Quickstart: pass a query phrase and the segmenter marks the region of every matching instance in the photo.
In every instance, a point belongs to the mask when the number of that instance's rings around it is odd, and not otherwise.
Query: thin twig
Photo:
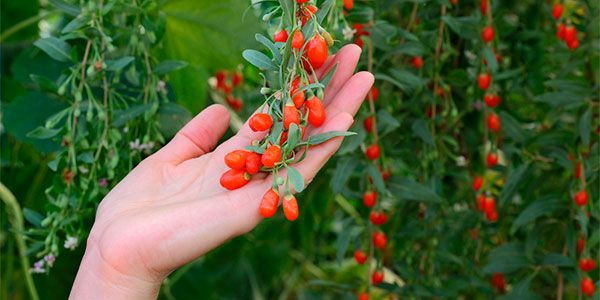
[[[445,24],[443,18],[446,13],[446,6],[442,4],[441,9],[441,13],[440,20],[438,26],[438,34],[435,51],[434,66],[434,85],[433,89],[434,99],[435,99],[439,85],[439,63],[441,53],[441,49],[443,40]],[[435,140],[435,131],[436,104],[432,105],[432,135]]]

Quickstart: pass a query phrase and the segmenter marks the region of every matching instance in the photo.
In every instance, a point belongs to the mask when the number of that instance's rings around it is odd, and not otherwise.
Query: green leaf
[[[329,12],[332,6],[334,5],[335,1],[333,0],[325,0],[317,12],[317,19],[319,24],[323,23],[323,21]]]
[[[377,121],[378,131],[381,132],[380,136],[384,136],[396,130],[400,127],[400,122],[386,110],[381,109],[377,113]]]
[[[331,180],[332,190],[336,193],[340,193],[343,189],[346,183],[356,168],[358,164],[357,160],[353,158],[349,157],[344,157],[338,161]]]
[[[574,93],[561,91],[562,92],[549,92],[535,97],[534,100],[538,102],[542,102],[558,108],[559,107],[566,109],[573,109],[578,107],[584,104],[584,96],[580,95]]]
[[[418,119],[413,123],[411,127],[414,134],[426,143],[430,145],[435,146],[434,140],[430,130],[427,122],[423,119]]]
[[[299,193],[303,191],[305,186],[304,178],[303,177],[298,170],[288,165],[287,170],[287,175],[290,182],[292,186],[296,193]]]
[[[263,53],[255,50],[250,49],[243,51],[242,56],[250,63],[260,69],[265,70],[276,71],[278,66],[274,64],[270,58]]]
[[[516,142],[521,143],[526,141],[529,137],[515,118],[514,118],[509,114],[502,110],[499,115],[500,115],[502,125],[504,132]]]
[[[80,14],[80,10],[78,6],[71,4],[64,2],[66,1],[58,0],[48,0],[48,2],[54,6],[68,15],[75,17],[79,15]]]
[[[182,69],[188,66],[189,64],[188,62],[176,60],[164,60],[166,61],[162,61],[154,70],[155,75],[162,75],[178,70]]]
[[[525,177],[528,172],[529,164],[526,163],[519,166],[510,173],[506,182],[501,192],[500,201],[501,206],[509,199],[514,195],[518,188],[523,182]]]
[[[42,220],[44,219],[43,215],[33,210],[27,208],[23,208],[23,215],[26,220],[34,226],[37,227],[41,227]]]
[[[329,132],[328,132],[312,136],[309,137],[307,143],[309,145],[317,145],[325,142],[333,138],[338,137],[343,137],[355,135],[356,133],[352,132],[342,131],[331,131]]]
[[[444,201],[437,193],[427,186],[407,178],[397,178],[388,184],[390,190],[396,195],[402,199],[409,200],[424,202],[439,202]]]
[[[487,259],[487,263],[482,270],[485,274],[490,274],[498,272],[505,273],[511,273],[520,269],[528,266],[528,262],[524,250],[523,244],[519,242],[510,242],[512,243],[505,244],[496,248],[491,251]]]
[[[115,127],[122,127],[128,122],[140,116],[152,107],[150,104],[139,104],[141,105],[136,105],[129,108],[125,110],[118,110],[114,112],[114,115],[111,126]]]
[[[402,70],[395,69],[391,69],[390,72],[393,77],[402,85],[402,90],[408,92],[412,92],[416,89],[426,84],[427,80],[422,79],[421,77],[417,76],[410,72]]]
[[[294,14],[294,3],[291,1],[283,0],[279,0],[280,6],[281,6],[283,10],[283,14],[285,17],[286,24],[284,25],[291,25],[293,20]]]
[[[548,253],[542,260],[540,264],[543,266],[550,266],[569,267],[574,267],[576,264],[572,259],[568,257],[558,253]]]
[[[112,71],[119,71],[123,69],[127,66],[132,62],[133,62],[135,58],[131,56],[127,56],[114,60],[106,60],[107,70]]]
[[[589,107],[583,114],[580,118],[579,121],[579,131],[581,138],[581,139],[583,146],[588,146],[590,141],[590,136],[592,121],[592,107]]]
[[[161,104],[158,111],[158,121],[159,129],[163,135],[167,138],[171,138],[172,137],[191,120],[192,116],[191,116],[190,112],[183,107],[175,103],[167,102],[168,103]]]
[[[48,139],[53,137],[57,135],[61,130],[62,129],[51,129],[44,127],[40,126],[27,134],[27,137],[31,138],[42,139]]]
[[[269,39],[264,36],[265,35],[259,34],[255,34],[255,39],[266,47],[270,50],[276,62],[281,63],[282,59],[279,48]]]
[[[70,22],[61,30],[61,33],[64,34],[72,32],[82,27],[87,24],[90,20],[90,19],[89,15],[79,15],[79,16],[75,18]]]
[[[381,192],[386,190],[386,187],[382,177],[381,173],[373,163],[372,165],[371,163],[367,165],[367,172],[370,178],[372,179],[377,191]]]
[[[71,60],[70,54],[71,48],[69,44],[64,41],[54,37],[48,37],[35,41],[34,45],[39,48],[51,57],[56,60],[65,62]]]
[[[289,129],[288,134],[287,147],[290,151],[295,148],[301,140],[302,138],[302,133],[300,128],[294,123],[291,123]]]
[[[346,16],[346,20],[350,21],[354,23],[366,23],[372,20],[374,16],[374,12],[372,8],[370,7],[361,7],[361,9],[354,9],[349,12]]]
[[[444,16],[442,19],[448,26],[450,29],[460,36],[467,39],[479,39],[479,17],[458,17]]]
[[[488,67],[492,74],[496,73],[498,69],[498,66],[495,54],[492,49],[492,48],[486,46],[483,51],[485,59],[487,62]]]
[[[549,196],[536,201],[528,205],[518,216],[513,222],[511,228],[511,234],[513,234],[522,226],[533,221],[542,215],[549,214],[565,206],[564,205],[563,200],[559,197]]]

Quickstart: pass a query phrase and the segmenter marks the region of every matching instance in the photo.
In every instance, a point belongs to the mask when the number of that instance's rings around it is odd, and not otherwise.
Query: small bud
[[[334,43],[334,41],[331,35],[326,31],[325,30],[322,34],[322,35],[324,38],[328,46],[332,46]]]
[[[262,87],[260,90],[260,92],[262,95],[266,95],[270,93],[271,93],[271,89],[266,87]]]

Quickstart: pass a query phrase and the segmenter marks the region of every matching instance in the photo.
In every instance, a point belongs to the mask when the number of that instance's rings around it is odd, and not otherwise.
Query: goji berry
[[[279,200],[279,196],[278,192],[273,189],[269,189],[264,195],[262,199],[259,207],[259,211],[262,216],[266,218],[268,218],[272,217],[276,213],[278,205]]]
[[[363,194],[363,203],[365,206],[370,208],[374,206],[377,200],[377,193],[374,191],[368,191]]]
[[[347,10],[351,10],[353,7],[354,1],[352,0],[343,0],[343,4],[345,9]]]
[[[490,130],[495,133],[498,133],[501,129],[501,123],[500,119],[496,114],[492,113],[490,113],[487,118],[487,125]]]
[[[486,15],[488,10],[488,1],[486,0],[481,0],[480,3],[480,10],[482,15]]]
[[[562,4],[558,3],[555,3],[553,6],[552,11],[552,15],[555,20],[556,20],[560,19],[563,13],[563,8]]]
[[[305,91],[301,91],[300,88],[300,77],[296,77],[293,81],[290,90],[290,96],[292,99],[296,108],[301,108],[304,103],[305,99]]]
[[[368,116],[363,122],[364,127],[367,132],[371,133],[373,130],[373,126],[374,120],[373,116]]]
[[[249,121],[249,125],[252,130],[256,132],[260,131],[264,131],[269,129],[273,126],[273,121],[272,117],[268,114],[264,113],[257,113],[251,117]]]
[[[496,211],[496,199],[492,197],[487,197],[485,200],[484,206],[484,210],[486,213],[489,212]]]
[[[567,26],[565,29],[564,38],[567,43],[577,40],[577,32],[575,27],[573,26]]]
[[[354,253],[354,257],[357,263],[361,265],[365,263],[368,257],[366,253],[364,251],[360,250],[356,250]]]
[[[288,38],[288,34],[286,30],[284,29],[282,29],[274,34],[274,41],[277,42],[281,42],[285,43],[286,42]]]
[[[243,81],[243,77],[242,73],[238,72],[236,72],[233,74],[232,81],[232,85],[235,87],[239,86],[242,82]]]
[[[359,292],[358,299],[359,300],[369,300],[369,295],[367,293],[363,292],[361,292],[360,294]]]
[[[487,90],[489,87],[491,83],[491,75],[487,73],[482,73],[484,74],[480,74],[478,78],[478,84],[481,90]]]
[[[493,40],[494,36],[494,29],[491,27],[493,26],[486,26],[482,31],[481,36],[484,42],[487,43],[491,42]]]
[[[282,204],[285,217],[290,221],[294,221],[298,218],[299,212],[297,201],[294,195],[289,194],[285,196],[284,197]]]
[[[235,150],[225,155],[224,160],[225,164],[232,169],[241,170],[245,170],[246,166],[246,158],[249,153],[248,151],[242,150]]]
[[[557,30],[556,35],[559,39],[564,40],[565,38],[565,36],[566,28],[564,23],[559,23],[557,26]]]
[[[325,122],[326,116],[326,112],[324,107],[320,99],[315,96],[313,96],[307,100],[306,105],[308,109],[308,123],[315,127],[319,127]]]
[[[477,206],[479,210],[483,212],[485,209],[485,204],[486,196],[484,194],[480,194],[477,198]]]
[[[586,277],[582,279],[581,284],[581,289],[582,293],[589,297],[592,297],[595,291],[595,286],[593,282],[589,277]]]
[[[482,176],[476,176],[473,181],[472,186],[473,190],[475,191],[479,191],[481,188],[484,182],[484,180]]]
[[[578,255],[579,255],[583,252],[585,248],[586,242],[585,238],[582,236],[581,235],[578,239],[576,246],[576,250]]]
[[[489,211],[485,212],[486,218],[487,218],[489,222],[493,223],[497,221],[498,219],[498,214],[496,210],[492,210],[494,211]]]
[[[295,124],[299,126],[300,122],[300,117],[298,109],[293,105],[286,105],[284,108],[284,115],[283,120],[285,129],[289,129],[290,124],[294,123]]]
[[[492,94],[486,94],[484,98],[484,100],[487,106],[491,108],[493,108],[497,107],[500,103],[500,98],[498,95]]]
[[[499,293],[503,293],[505,291],[506,287],[506,281],[504,275],[501,273],[494,273],[492,276],[491,281],[492,285]]]
[[[386,235],[382,232],[374,232],[372,237],[373,241],[374,247],[381,250],[384,250],[387,245],[387,239]]]
[[[495,153],[488,153],[486,158],[487,166],[491,168],[492,167],[494,167],[498,162],[498,155]]]
[[[247,172],[251,175],[257,174],[262,166],[261,157],[261,155],[257,153],[253,152],[249,152],[247,156],[246,155],[245,167]]]
[[[298,50],[304,45],[305,40],[303,35],[301,31],[300,30],[296,30],[293,35],[291,44],[293,49]]]
[[[585,272],[589,272],[596,268],[596,264],[593,258],[580,258],[579,262],[579,266],[582,271]]]
[[[372,86],[371,90],[370,90],[369,94],[372,98],[373,101],[377,101],[379,97],[379,91],[377,87],[376,86]]]
[[[220,185],[229,190],[234,190],[244,186],[250,181],[251,177],[246,171],[240,170],[230,169],[223,174],[220,179]]]
[[[371,160],[375,160],[379,158],[380,154],[380,149],[378,145],[376,144],[369,146],[366,150],[366,156]]]
[[[373,285],[378,285],[383,282],[384,278],[384,276],[383,272],[379,271],[374,271],[371,277],[371,281]]]
[[[307,53],[308,61],[314,70],[315,69],[320,68],[324,63],[328,57],[328,47],[325,40],[321,35],[317,34],[309,41],[306,47]]]
[[[418,69],[422,68],[423,64],[423,60],[421,56],[416,56],[412,58],[412,63],[415,68]]]
[[[264,166],[268,168],[270,168],[274,167],[276,163],[278,163],[281,159],[281,148],[277,145],[269,145],[265,150],[261,157],[261,161]]]
[[[587,203],[589,198],[587,192],[584,190],[582,190],[575,194],[574,199],[575,203],[579,206],[585,206]]]

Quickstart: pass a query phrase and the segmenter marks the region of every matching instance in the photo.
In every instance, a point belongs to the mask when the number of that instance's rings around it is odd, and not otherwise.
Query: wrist
[[[150,280],[141,276],[136,276],[124,273],[105,261],[96,247],[88,247],[81,262],[69,299],[156,299],[160,289],[161,281],[154,280]]]

